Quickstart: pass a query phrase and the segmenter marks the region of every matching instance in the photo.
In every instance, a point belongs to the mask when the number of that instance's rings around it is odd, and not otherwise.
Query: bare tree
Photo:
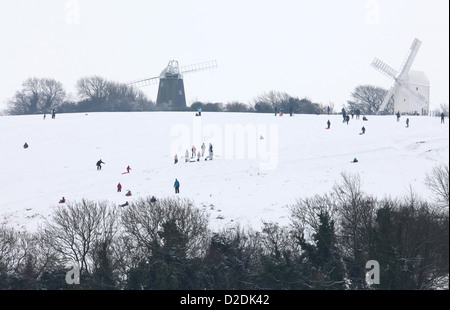
[[[59,107],[65,99],[66,93],[61,83],[49,78],[30,78],[22,83],[23,88],[19,91],[17,91],[14,97],[7,101],[8,108],[7,113],[12,115],[42,113],[48,113],[50,109]]]
[[[449,208],[449,165],[440,165],[434,167],[431,173],[428,173],[425,178],[425,184],[433,193],[435,195],[436,201],[440,206],[444,207]]]
[[[355,287],[361,287],[365,285],[364,279],[365,263],[370,259],[368,255],[371,253],[371,244],[368,232],[372,229],[374,221],[376,208],[376,200],[364,194],[361,188],[361,181],[359,175],[355,174],[351,174],[341,173],[342,179],[340,183],[336,182],[333,188],[332,198],[335,200],[338,206],[336,210],[338,214],[339,225],[338,230],[338,238],[343,251],[343,258],[350,262],[352,267],[349,271],[349,279]]]
[[[347,110],[355,110],[359,109],[362,114],[376,114],[378,111],[387,93],[387,90],[380,87],[369,85],[359,85],[355,89],[351,94],[352,100],[347,102]],[[387,110],[393,113],[393,101],[392,97],[386,109]]]
[[[87,200],[82,200],[81,202],[69,203],[65,208],[57,209],[41,232],[45,234],[49,237],[53,248],[61,257],[64,262],[74,261],[78,263],[81,271],[92,272],[95,251],[99,249],[95,248],[102,244],[111,244],[118,231],[117,208],[109,205],[105,202],[94,203]]]
[[[61,83],[53,79],[40,79],[40,95],[41,99],[40,106],[40,110],[44,112],[48,111],[52,108],[58,108],[62,104],[66,97],[66,93]]]
[[[175,223],[177,228],[187,241],[186,250],[187,257],[192,257],[204,253],[208,240],[208,216],[201,210],[195,208],[192,202],[185,200],[168,198],[159,200],[156,202],[151,202],[149,197],[132,203],[122,213],[121,217],[124,228],[124,235],[133,247],[147,252],[147,255],[151,255],[153,249],[162,247],[167,240],[164,240],[163,227],[168,222]]]
[[[95,99],[95,100],[104,99],[107,97],[107,80],[99,76],[93,76],[91,77],[85,77],[78,80],[76,84],[77,93],[81,100],[85,100],[86,99],[90,100]]]
[[[227,112],[249,112],[249,108],[246,104],[235,101],[234,102],[230,102],[226,104],[224,110]]]
[[[272,105],[272,111],[277,113],[280,108],[285,108],[285,107],[289,101],[290,96],[287,93],[274,91],[272,90],[273,91],[266,92],[261,94],[254,99],[255,104],[259,104],[263,103]]]

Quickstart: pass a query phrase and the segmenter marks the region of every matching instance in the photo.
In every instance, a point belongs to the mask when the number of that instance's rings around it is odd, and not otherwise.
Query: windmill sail
[[[429,105],[429,81],[423,73],[419,74],[415,71],[411,71],[411,68],[419,49],[421,45],[421,41],[416,38],[413,42],[403,63],[398,72],[394,69],[377,58],[374,59],[371,65],[380,72],[394,80],[394,84],[387,93],[378,111],[379,113],[384,112],[393,95],[394,97],[394,111],[399,111],[403,113],[417,113],[420,111],[423,115],[428,111]]]

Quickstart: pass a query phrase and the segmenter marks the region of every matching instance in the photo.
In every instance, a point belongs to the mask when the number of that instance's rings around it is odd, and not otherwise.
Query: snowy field
[[[276,117],[272,114],[240,113],[202,113],[202,117],[195,117],[193,112],[120,112],[114,113],[99,113],[57,114],[55,119],[41,115],[13,116],[0,116],[0,189],[0,223],[19,229],[34,230],[57,208],[65,208],[58,200],[64,196],[69,204],[86,199],[94,201],[109,201],[113,206],[151,195],[161,198],[175,196],[173,184],[176,177],[181,183],[179,197],[191,199],[198,208],[204,208],[210,215],[211,228],[216,229],[239,223],[259,230],[264,220],[287,224],[289,220],[288,206],[294,204],[297,199],[330,192],[334,183],[341,181],[341,172],[359,174],[364,192],[379,198],[387,197],[402,198],[412,189],[425,199],[431,199],[431,194],[424,183],[424,177],[436,165],[449,163],[449,131],[448,118],[443,125],[438,117],[410,116],[410,128],[405,127],[406,115],[397,122],[395,116],[368,116],[369,121],[350,119],[349,125],[342,123],[342,115],[300,115]],[[194,145],[199,150],[203,141],[207,146],[212,143],[215,155],[213,161],[184,162],[184,153]],[[96,168],[96,163],[101,158],[105,163],[99,172]],[[176,152],[180,161],[174,165],[173,157]],[[127,174],[122,174],[128,165],[133,169]],[[331,122],[331,129],[325,129],[328,118]],[[116,186],[120,182],[123,187],[119,194]],[[131,190],[133,196],[125,197],[126,190]],[[366,127],[366,134],[360,135],[362,126]],[[30,148],[22,148],[26,141]],[[360,162],[350,163],[356,157]]]

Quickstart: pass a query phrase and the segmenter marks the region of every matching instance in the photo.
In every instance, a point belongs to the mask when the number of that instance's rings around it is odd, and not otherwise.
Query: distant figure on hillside
[[[195,157],[196,153],[196,149],[194,145],[191,150],[192,152],[192,157]]]
[[[26,141],[25,144],[24,143],[23,148],[26,148],[24,149],[28,148],[28,145]]]
[[[397,117],[397,122],[399,122],[401,115],[400,117],[400,112],[398,111],[396,115]]]
[[[157,201],[155,197],[153,195],[150,201],[152,203],[156,202]]]
[[[179,193],[180,182],[176,179],[175,180],[174,184],[175,192],[175,193]]]
[[[189,153],[187,149],[186,148],[185,157],[185,162],[189,162]]]
[[[441,123],[444,123],[445,118],[445,114],[442,112],[440,116],[441,116]]]
[[[43,118],[45,121],[46,117],[46,114],[44,113]]]
[[[201,147],[201,156],[204,157],[204,155],[206,147],[204,143],[203,143]]]
[[[65,203],[65,197],[62,197],[59,202],[60,203]]]
[[[126,170],[127,168],[127,173],[131,172],[129,171],[132,170],[130,167],[131,166],[127,166]]]
[[[129,205],[128,202],[127,200],[124,204],[118,206],[120,207],[124,207]]]
[[[126,196],[132,196],[132,194],[130,190],[128,190],[126,194]]]
[[[54,119],[55,119],[56,114],[55,109],[52,109],[51,115],[53,120]]]
[[[356,119],[359,119],[360,115],[360,109],[356,109]]]
[[[120,183],[118,183],[117,188],[117,192],[121,192],[122,186]]]
[[[102,168],[101,164],[106,164],[100,159],[101,160],[97,161],[96,166],[97,166],[97,170],[101,170]]]
[[[206,161],[208,157],[211,161],[213,158],[213,147],[211,143],[209,145],[209,156],[205,158]]]
[[[330,128],[331,123],[329,119],[327,122],[327,128],[330,129]]]
[[[293,110],[292,106],[290,106],[289,111],[291,118],[293,114]]]
[[[358,161],[356,157],[355,157],[352,162],[353,163],[357,163]]]
[[[363,116],[363,121],[367,121],[369,120],[365,117],[367,116]]]
[[[330,114],[330,110],[331,110],[330,106],[328,106],[327,109],[328,116]]]
[[[198,151],[197,154],[197,161],[200,161],[201,155],[200,151]]]
[[[175,165],[178,161],[178,157],[176,153],[174,156],[174,163]]]
[[[200,106],[198,109],[197,115],[198,113],[198,116],[202,116],[201,115],[202,110]]]
[[[346,122],[348,126],[350,118],[350,117],[348,114],[346,117]]]
[[[366,129],[365,129],[364,125],[361,130],[362,130],[362,134],[365,134]]]
[[[407,118],[406,121],[406,127],[409,127],[409,118]]]

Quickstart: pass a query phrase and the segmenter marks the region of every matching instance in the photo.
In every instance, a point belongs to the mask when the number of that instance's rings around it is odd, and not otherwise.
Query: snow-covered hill
[[[397,123],[395,116],[369,116],[367,121],[351,119],[349,124],[343,123],[341,115],[284,115],[241,113],[202,113],[202,117],[195,117],[194,112],[116,112],[118,113],[57,114],[55,119],[38,115],[16,116],[0,116],[0,190],[0,223],[32,231],[57,208],[65,208],[58,200],[64,196],[68,203],[86,199],[96,201],[108,201],[115,205],[152,195],[158,198],[175,196],[173,185],[176,177],[181,182],[179,197],[192,199],[195,205],[210,212],[212,229],[238,223],[259,229],[263,221],[274,221],[284,225],[289,222],[288,206],[294,204],[297,199],[328,193],[342,172],[357,174],[361,177],[363,191],[376,197],[404,197],[411,188],[426,200],[431,194],[424,183],[424,177],[436,165],[449,162],[449,131],[448,118],[443,125],[438,118],[422,116],[409,116],[410,128],[405,127],[406,115]],[[202,143],[214,145],[214,157],[213,161],[184,162],[184,153],[194,145],[199,150]],[[96,163],[101,158],[105,163],[99,172],[96,168]],[[176,152],[181,160],[175,165],[173,157]],[[129,174],[122,174],[128,165],[132,168]],[[123,187],[122,192],[116,192],[119,181]],[[331,129],[325,129],[328,118],[331,122]],[[133,196],[125,197],[126,190],[131,190]],[[367,129],[364,135],[359,134],[363,126]],[[22,147],[26,141],[30,145],[26,150]],[[360,162],[350,163],[356,157]]]

